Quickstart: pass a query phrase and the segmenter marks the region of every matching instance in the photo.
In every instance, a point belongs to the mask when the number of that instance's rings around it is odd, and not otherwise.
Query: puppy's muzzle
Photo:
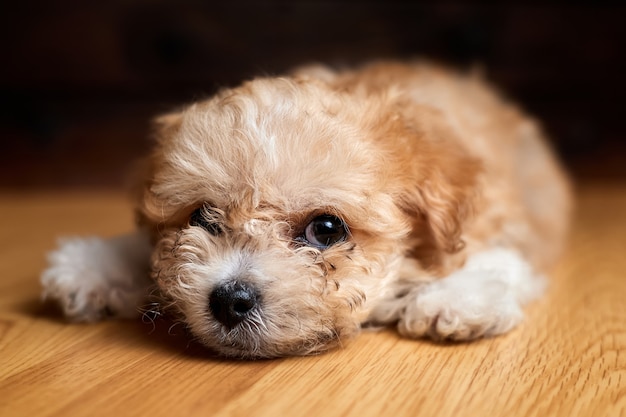
[[[259,295],[256,289],[248,284],[237,281],[233,281],[221,285],[213,289],[209,297],[209,308],[214,317],[222,324],[228,328],[232,328],[243,321],[249,314],[259,303]]]

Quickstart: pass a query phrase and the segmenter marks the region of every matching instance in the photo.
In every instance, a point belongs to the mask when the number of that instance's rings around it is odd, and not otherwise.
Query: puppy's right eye
[[[335,216],[326,214],[314,218],[306,227],[303,234],[300,239],[315,247],[322,249],[326,249],[336,243],[343,241],[348,237],[349,233],[348,227],[343,220]]]
[[[203,207],[197,209],[191,214],[189,222],[190,225],[200,227],[204,229],[211,234],[215,236],[221,235],[223,231],[220,225],[207,209]]]

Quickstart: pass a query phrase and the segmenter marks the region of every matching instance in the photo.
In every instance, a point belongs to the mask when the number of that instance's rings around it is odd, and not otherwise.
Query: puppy
[[[45,297],[57,300],[72,321],[95,321],[107,316],[137,317],[149,294],[157,294],[161,308],[176,315],[200,342],[224,356],[262,358],[323,352],[357,335],[363,326],[396,326],[400,334],[412,338],[429,337],[438,340],[466,340],[508,332],[522,319],[522,306],[540,295],[545,285],[542,275],[556,259],[565,237],[570,202],[568,182],[535,123],[475,77],[461,75],[431,64],[383,62],[341,72],[318,66],[299,69],[282,78],[258,78],[156,120],[157,140],[135,192],[139,232],[106,240],[97,238],[65,240],[49,257],[49,266],[42,276]]]

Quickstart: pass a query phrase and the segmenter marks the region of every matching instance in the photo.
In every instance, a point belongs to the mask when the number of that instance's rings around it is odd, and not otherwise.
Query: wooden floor
[[[96,234],[113,235],[132,228],[131,214],[123,196],[116,193],[69,194],[37,193],[19,195],[0,193],[0,416],[122,416],[129,415],[172,416],[362,416],[626,416],[626,185],[583,185],[579,192],[579,208],[567,256],[554,273],[547,297],[531,305],[524,325],[504,337],[467,344],[440,345],[422,341],[402,340],[395,332],[367,333],[341,349],[316,357],[250,362],[218,360],[187,340],[182,328],[167,323],[111,322],[94,325],[65,324],[54,309],[40,304],[38,276],[44,265],[44,252],[52,248],[57,234]]]

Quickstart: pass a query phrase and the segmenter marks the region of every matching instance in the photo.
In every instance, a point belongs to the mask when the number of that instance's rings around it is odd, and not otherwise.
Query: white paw
[[[69,319],[76,321],[96,321],[109,316],[124,317],[134,317],[139,314],[137,307],[146,297],[149,285],[147,269],[148,254],[140,239],[125,237],[106,240],[96,238],[76,239],[68,239],[60,242],[59,248],[48,255],[49,267],[42,273],[43,297],[58,302]]]
[[[460,271],[442,280],[433,282],[424,287],[407,302],[405,310],[398,323],[398,329],[401,334],[410,337],[428,336],[436,340],[468,340],[484,336],[491,336],[507,332],[517,325],[523,318],[521,307],[514,293],[496,276],[497,272],[477,271]]]

